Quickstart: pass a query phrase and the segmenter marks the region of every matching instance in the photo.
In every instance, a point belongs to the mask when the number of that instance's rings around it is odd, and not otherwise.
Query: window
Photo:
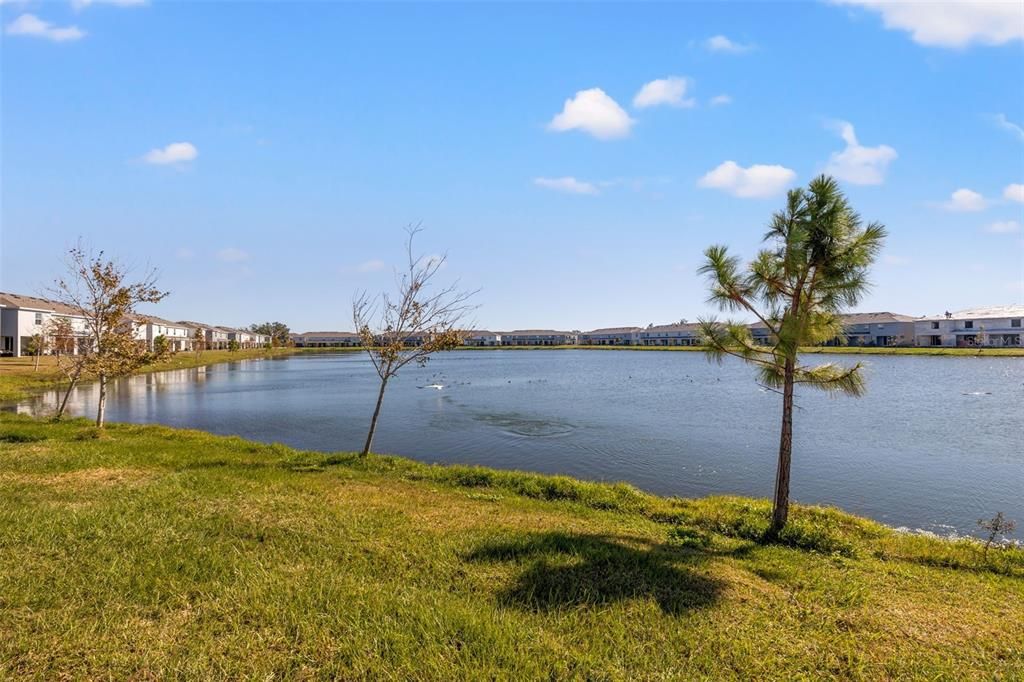
[[[1010,324],[1011,328],[1020,328],[1022,320],[1018,318],[1019,319],[1011,319]]]
[[[932,321],[931,324],[931,329],[935,330],[939,329],[939,322],[937,321]]]
[[[974,328],[973,321],[965,321],[964,324],[964,328],[967,329],[972,329]]]
[[[43,322],[43,314],[38,312],[36,313],[35,314],[35,325],[41,325]]]

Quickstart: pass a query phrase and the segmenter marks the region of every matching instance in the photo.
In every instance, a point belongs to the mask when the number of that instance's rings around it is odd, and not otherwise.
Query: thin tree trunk
[[[64,413],[71,393],[77,384],[79,377],[76,373],[73,377],[69,378],[69,385],[62,399],[57,412],[56,417],[57,421],[61,419]]]
[[[99,392],[96,425],[99,429],[104,426],[105,416],[106,390],[107,381],[105,373],[101,373],[99,376]]]
[[[368,434],[366,439],[365,444],[360,456],[365,456],[369,453],[374,435],[377,422],[381,409],[387,381],[387,379],[382,379],[375,409],[372,418]]]
[[[789,492],[792,444],[792,422],[795,361],[787,358],[784,370],[783,409],[778,461],[771,527],[769,533],[773,537],[778,535],[787,523],[789,507]]]

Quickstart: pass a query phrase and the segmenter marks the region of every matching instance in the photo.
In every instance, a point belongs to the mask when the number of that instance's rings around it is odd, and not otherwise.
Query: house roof
[[[537,329],[533,330],[516,330],[505,332],[497,332],[502,335],[517,336],[528,335],[532,336],[549,335],[571,335],[573,332],[545,329]]]
[[[290,334],[294,338],[317,337],[329,337],[333,336],[338,337],[356,337],[360,336],[356,332],[338,331],[311,331],[313,332],[296,333]]]
[[[842,315],[841,319],[845,325],[855,324],[884,323],[901,322],[912,322],[920,318],[915,318],[910,316],[888,312],[870,312],[866,313],[854,313]]]
[[[182,328],[186,328],[190,326],[186,323],[170,321],[153,315],[143,314],[132,316],[135,321],[160,325],[165,326],[172,326]]]
[[[679,332],[690,332],[699,331],[700,325],[696,323],[687,323],[685,324],[679,324],[657,325],[641,330],[641,333],[656,333]]]
[[[639,327],[615,327],[611,328],[604,328],[592,330],[587,332],[582,333],[586,335],[603,334],[610,334],[631,333],[641,331],[643,330]]]
[[[68,315],[81,316],[81,312],[71,306],[47,299],[31,296],[10,293],[0,292],[0,303],[6,307],[45,311]]]
[[[922,319],[910,316],[888,312],[866,312],[864,313],[851,313],[840,315],[840,321],[845,326],[850,326],[860,324],[876,324],[900,322],[913,322]],[[766,325],[759,321],[747,325],[752,330],[766,330]]]
[[[951,313],[950,319],[957,320],[991,319],[1024,317],[1024,305],[1003,305],[1001,306],[993,306],[965,309]],[[945,314],[919,318],[926,321],[944,320],[947,319]]]

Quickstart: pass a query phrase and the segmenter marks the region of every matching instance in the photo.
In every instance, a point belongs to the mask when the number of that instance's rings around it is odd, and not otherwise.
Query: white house
[[[501,345],[502,337],[500,333],[483,330],[468,330],[464,332],[463,341],[464,346],[480,347],[497,346]]]
[[[828,343],[825,345],[872,346],[913,346],[915,333],[915,317],[887,312],[876,313],[854,313],[841,316],[844,329],[844,337]]]
[[[694,323],[681,323],[677,324],[651,326],[638,332],[637,337],[639,345],[652,346],[693,346],[701,344],[699,325]]]
[[[574,332],[550,330],[517,330],[499,333],[501,346],[546,346],[569,345],[575,344],[577,337]]]
[[[33,336],[51,331],[50,323],[57,318],[64,318],[70,322],[74,337],[69,344],[69,352],[77,352],[88,342],[87,335],[86,320],[73,308],[60,303],[37,297],[0,292],[0,355],[17,356],[25,355]]]
[[[243,349],[256,348],[269,344],[269,337],[265,335],[255,333],[247,330],[227,328],[220,328],[227,333],[228,343],[235,341],[238,345],[238,347]]]
[[[192,350],[194,329],[186,323],[180,322],[174,322],[150,315],[138,315],[133,319],[134,324],[135,338],[146,343],[148,349],[153,350],[157,338],[162,336],[166,339],[168,351],[175,352],[187,351]]]
[[[969,309],[915,320],[915,341],[918,346],[965,347],[975,346],[998,347],[1021,347],[1024,336],[1024,305],[1010,305]]]
[[[200,325],[204,329],[206,349],[213,350],[223,350],[228,348],[229,342],[229,337],[227,329],[210,325]]]
[[[920,319],[905,315],[888,312],[847,313],[840,317],[843,328],[842,335],[825,343],[826,346],[914,346],[915,332],[915,322]],[[769,345],[772,340],[768,328],[761,322],[749,325],[752,338],[756,345]]]
[[[639,333],[643,330],[639,327],[619,327],[617,328],[608,328],[598,329],[583,333],[579,335],[579,345],[609,345],[624,346],[639,345]]]
[[[299,334],[293,334],[292,339],[296,347],[352,347],[361,345],[360,336],[354,332],[336,331],[321,331],[319,332],[307,332]]]

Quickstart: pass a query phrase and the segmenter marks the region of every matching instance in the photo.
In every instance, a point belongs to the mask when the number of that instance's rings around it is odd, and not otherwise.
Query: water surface
[[[780,416],[780,396],[756,386],[753,369],[736,361],[710,365],[701,354],[688,352],[487,350],[455,352],[435,357],[426,368],[407,367],[388,388],[373,450],[435,462],[455,462],[565,474],[595,480],[628,481],[655,493],[688,496],[726,493],[767,497],[772,493]],[[830,398],[817,392],[798,391],[796,399],[792,495],[799,502],[831,504],[890,524],[947,533],[975,533],[977,519],[1001,511],[1024,523],[1024,359],[1009,358],[888,356],[829,356],[822,361],[866,361],[869,390],[864,399]],[[111,391],[107,415],[111,421],[154,422],[324,451],[355,450],[362,445],[376,393],[377,377],[363,353],[338,353],[246,361],[132,377],[116,382]],[[70,404],[73,413],[92,414],[97,388],[87,385],[76,392]],[[18,410],[37,412],[54,403],[53,393],[17,405]]]

